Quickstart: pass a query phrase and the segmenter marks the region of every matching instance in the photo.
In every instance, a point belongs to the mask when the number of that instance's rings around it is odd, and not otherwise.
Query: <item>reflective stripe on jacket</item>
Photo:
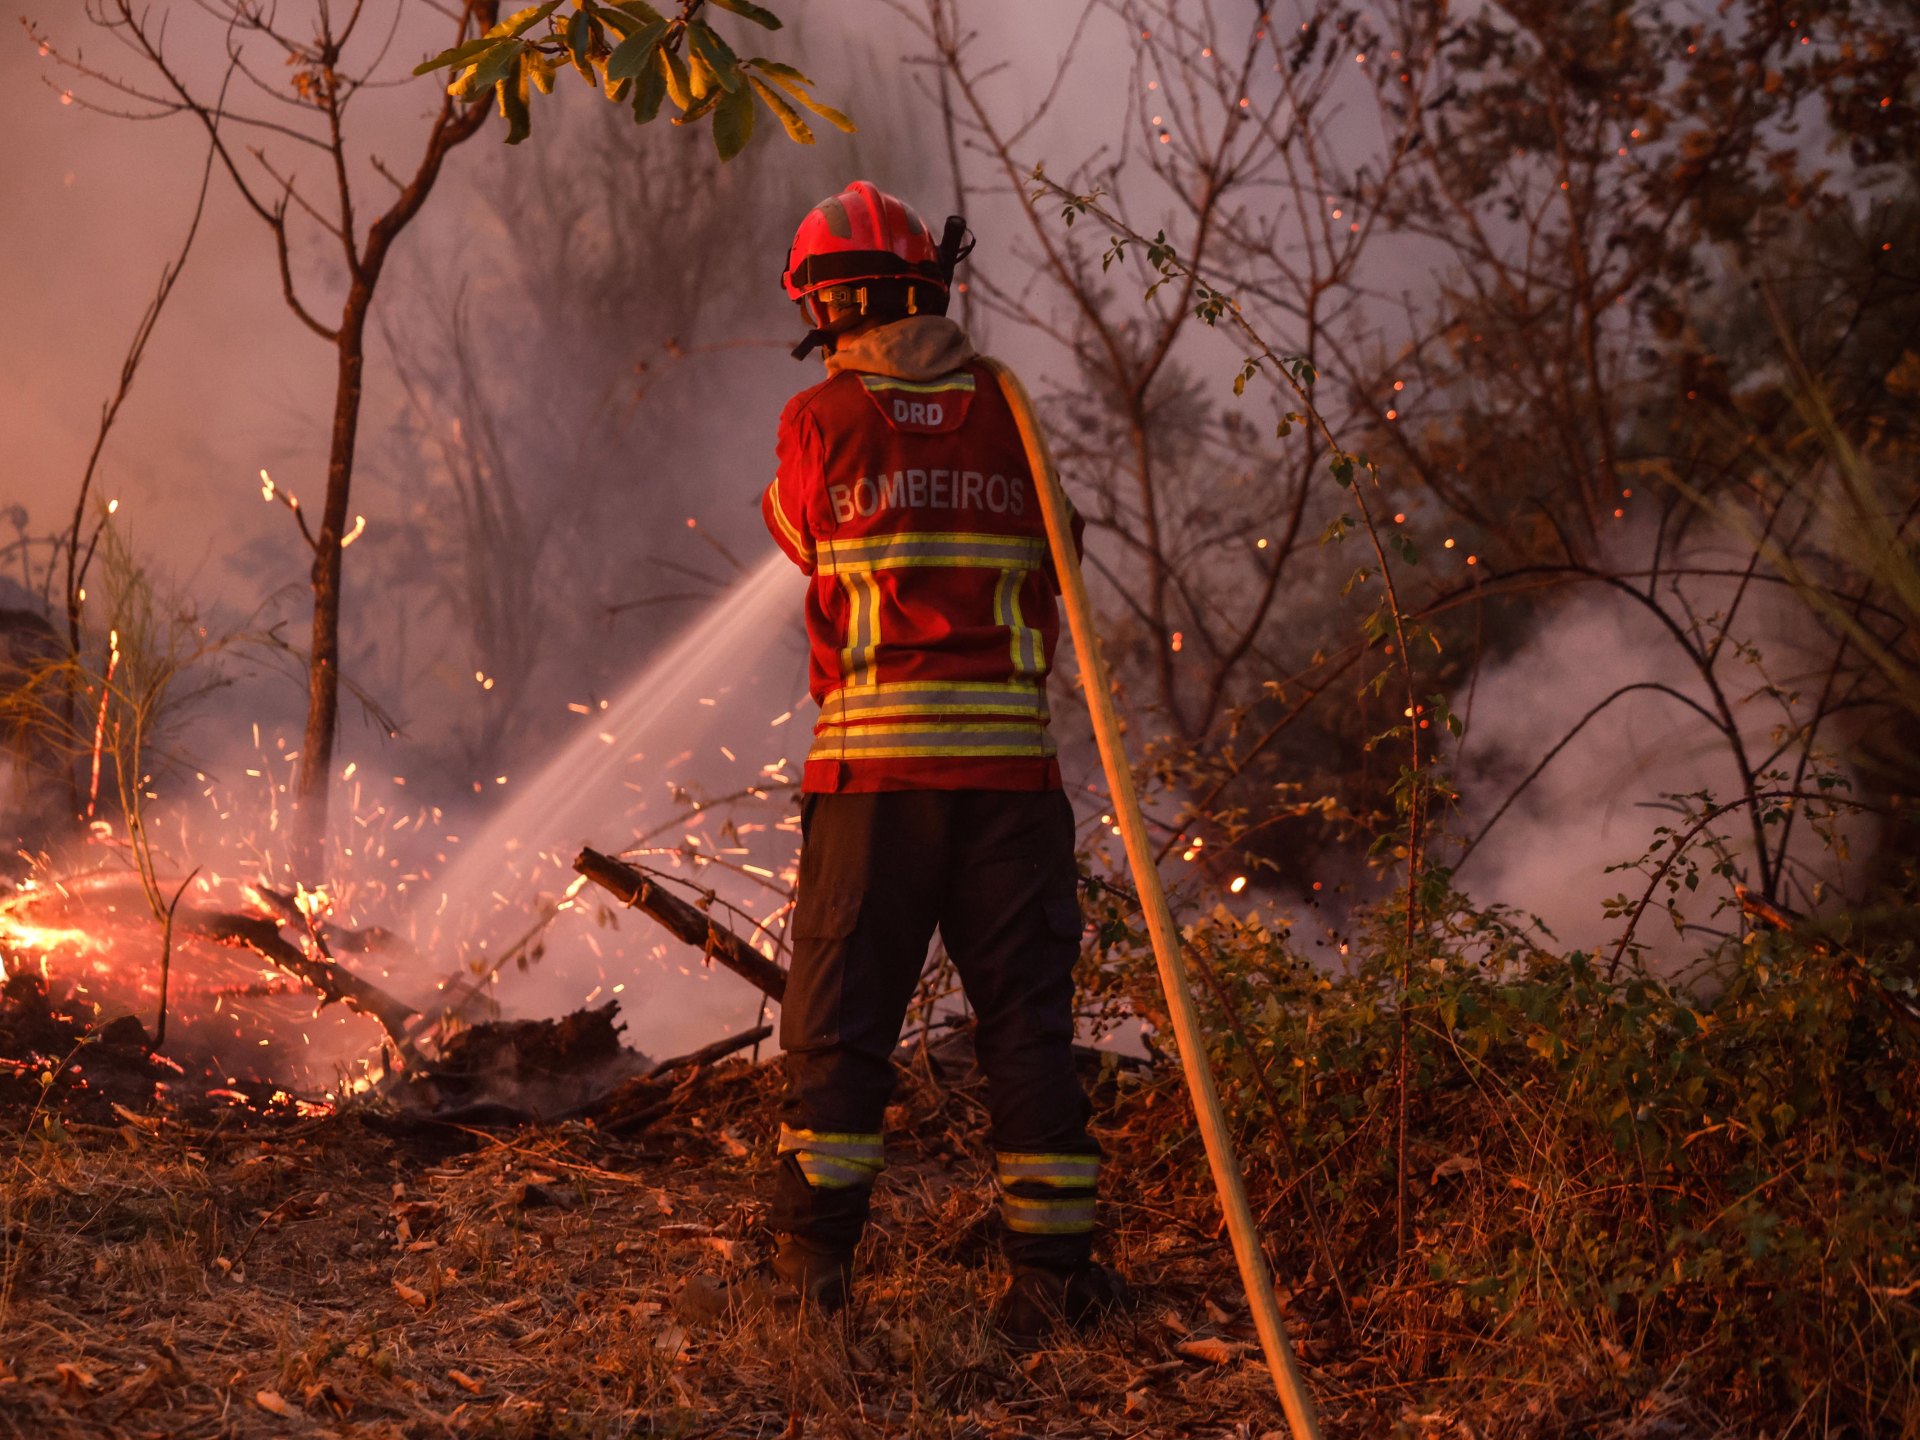
[[[789,402],[780,420],[777,475],[762,497],[765,523],[781,549],[812,579],[805,610],[810,641],[810,690],[822,709],[802,780],[806,791],[913,789],[1049,789],[1061,783],[1048,723],[1046,682],[1059,632],[1056,587],[1032,476],[1011,411],[989,371],[973,360],[947,374],[911,379],[844,368]]]

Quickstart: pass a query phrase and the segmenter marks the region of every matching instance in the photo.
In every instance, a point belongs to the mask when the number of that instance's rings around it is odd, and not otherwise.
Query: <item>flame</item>
[[[47,974],[49,957],[56,952],[67,952],[77,956],[103,952],[107,947],[93,932],[75,927],[34,923],[18,913],[20,906],[42,898],[37,892],[25,895],[14,901],[0,904],[0,983],[16,972],[7,965],[9,957],[17,961],[29,957],[37,960],[41,975]]]

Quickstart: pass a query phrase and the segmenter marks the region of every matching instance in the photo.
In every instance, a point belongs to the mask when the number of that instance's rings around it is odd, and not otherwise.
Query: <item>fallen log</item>
[[[389,950],[410,950],[405,941],[393,932],[378,926],[355,930],[323,920],[313,920],[300,907],[294,894],[277,890],[257,879],[251,886],[266,905],[279,915],[282,923],[305,929],[311,924],[313,931],[329,950],[355,954],[366,954]]]
[[[647,1080],[655,1080],[678,1071],[701,1067],[758,1044],[772,1036],[773,1026],[762,1025],[737,1035],[718,1040],[687,1054],[663,1061],[654,1066],[643,1078]]]
[[[376,1019],[405,1052],[413,1048],[406,1038],[408,1022],[417,1012],[403,1002],[337,964],[310,956],[281,934],[278,923],[270,917],[222,911],[186,911],[174,924],[217,943],[247,949],[314,988],[328,1003],[340,1003]]]
[[[663,887],[641,870],[590,848],[581,849],[573,869],[629,906],[647,913],[675,936],[737,974],[777,1002],[783,1001],[787,977],[784,969],[706,913]]]

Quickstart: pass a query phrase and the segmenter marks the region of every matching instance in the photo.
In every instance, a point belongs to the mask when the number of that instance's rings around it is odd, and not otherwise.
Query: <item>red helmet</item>
[[[795,301],[830,286],[888,279],[931,283],[945,295],[951,284],[951,266],[943,267],[939,243],[913,208],[865,181],[855,181],[843,192],[820,202],[804,217],[796,233],[782,278],[788,296]]]

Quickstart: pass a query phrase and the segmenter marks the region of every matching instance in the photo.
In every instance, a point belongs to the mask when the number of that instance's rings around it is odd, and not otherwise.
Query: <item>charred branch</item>
[[[777,1002],[783,1001],[787,976],[783,968],[754,949],[746,940],[711,918],[706,912],[668,891],[641,870],[590,848],[583,848],[574,862],[574,870],[633,908],[643,910],[675,936],[742,977]]]
[[[405,1053],[413,1048],[405,1037],[408,1023],[416,1013],[410,1006],[340,966],[308,955],[281,933],[278,923],[271,918],[224,911],[187,911],[178,918],[176,926],[220,944],[247,949],[315,989],[327,1003],[340,1003],[376,1019]]]

